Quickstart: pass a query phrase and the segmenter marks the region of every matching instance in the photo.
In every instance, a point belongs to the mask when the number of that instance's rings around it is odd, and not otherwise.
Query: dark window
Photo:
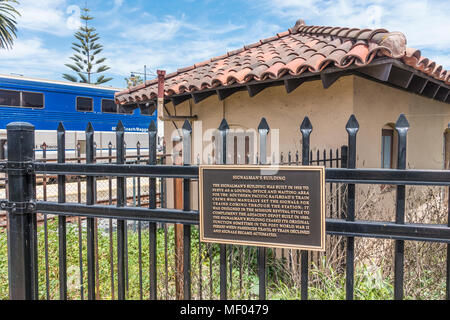
[[[0,105],[3,106],[15,106],[19,107],[20,105],[20,92],[18,91],[4,90],[0,90]]]
[[[93,110],[93,102],[92,98],[81,97],[77,97],[76,103],[76,107],[77,111],[88,112],[92,112]]]
[[[44,106],[44,95],[41,93],[26,92],[22,92],[22,106],[24,107],[39,108],[43,108]]]
[[[101,108],[102,112],[109,113],[117,113],[117,106],[114,101],[115,100],[106,99],[102,99]]]
[[[389,129],[382,129],[382,133],[381,162],[381,167],[384,168],[392,168],[393,164],[393,143],[394,131]]]
[[[156,109],[154,104],[144,104],[139,106],[141,115],[152,115]]]
[[[123,114],[133,114],[134,112],[134,108],[129,106],[123,106],[119,105],[118,108],[118,113]]]

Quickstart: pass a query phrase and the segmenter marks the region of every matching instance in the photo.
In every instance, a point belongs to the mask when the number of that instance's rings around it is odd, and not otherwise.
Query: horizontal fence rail
[[[101,205],[73,204],[38,201],[36,204],[36,210],[42,213],[52,214],[71,215],[90,217],[119,219],[136,220],[142,220],[156,222],[178,223],[187,224],[198,224],[198,211],[194,210],[183,210],[160,208],[127,207],[107,206]]]
[[[181,210],[160,208],[154,209],[134,207],[124,207],[76,204],[64,204],[40,201],[36,203],[36,210],[42,213],[61,215],[82,215],[88,217],[122,219],[137,220],[157,222],[190,224],[195,225],[199,224],[199,218],[198,211],[194,210]],[[432,241],[450,243],[450,229],[447,225],[411,224],[396,224],[392,222],[356,221],[347,221],[340,219],[334,219],[326,218],[326,230],[327,234],[338,235],[351,235],[357,237],[367,237],[424,241]]]
[[[325,168],[325,181],[331,183],[379,184],[396,185],[423,185],[450,186],[450,170],[418,170],[412,169],[408,170],[386,169],[363,169]],[[123,165],[101,164],[42,164],[34,164],[34,172],[44,174],[60,174],[75,175],[98,176],[128,176],[176,178],[194,179],[198,179],[198,166],[193,165],[179,166],[149,165]],[[0,166],[0,171],[9,172],[5,164]],[[268,166],[272,170],[277,166]]]

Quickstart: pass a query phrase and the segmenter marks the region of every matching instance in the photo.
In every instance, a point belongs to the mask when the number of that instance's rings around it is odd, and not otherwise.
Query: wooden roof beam
[[[289,94],[306,81],[305,78],[293,78],[289,79],[285,79],[284,81],[284,85],[287,93]]]
[[[390,72],[389,75],[388,82],[400,87],[404,88],[408,87],[414,75],[414,73],[408,70],[401,69],[397,67],[393,66],[395,67],[392,67]]]
[[[216,92],[212,90],[212,91],[199,92],[195,92],[191,94],[193,100],[195,104],[196,104],[211,96],[212,95],[216,94]]]
[[[382,63],[384,64],[380,64],[371,66],[371,65],[358,69],[356,70],[360,73],[362,73],[376,79],[380,81],[386,82],[389,78],[390,73],[392,68],[392,63]]]
[[[191,98],[191,96],[189,95],[183,95],[181,96],[171,96],[170,99],[172,102],[174,106],[175,106],[182,103],[183,102]]]
[[[235,93],[242,90],[241,88],[236,86],[236,87],[227,88],[221,89],[216,89],[216,92],[218,97],[221,101]]]
[[[253,97],[259,93],[263,90],[271,85],[270,81],[265,83],[255,84],[247,84],[246,86],[248,93],[250,97]]]
[[[446,88],[447,87],[440,86],[434,98],[439,101],[444,102],[445,102],[450,92],[450,89]]]
[[[332,72],[326,73],[328,72],[322,72],[320,75],[320,76],[324,90],[325,89],[329,88],[333,84],[341,77],[347,74],[347,73],[343,71],[341,72]]]
[[[426,78],[418,76],[419,75],[414,75],[410,82],[410,83],[407,89],[413,92],[418,94],[422,94],[423,90],[424,90],[426,85],[427,85],[428,81]]]
[[[422,94],[429,98],[434,98],[436,95],[438,91],[440,86],[434,82],[428,81],[422,92]]]

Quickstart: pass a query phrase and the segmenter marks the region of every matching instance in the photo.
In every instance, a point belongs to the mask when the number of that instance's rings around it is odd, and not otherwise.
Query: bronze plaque
[[[233,244],[321,251],[325,251],[325,169],[321,166],[278,166],[280,167],[241,165],[202,165],[199,170],[200,222],[200,233],[201,241],[226,244]]]

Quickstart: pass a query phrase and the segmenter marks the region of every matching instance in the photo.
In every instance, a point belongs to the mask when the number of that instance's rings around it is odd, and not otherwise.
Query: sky
[[[407,46],[420,49],[423,55],[450,69],[450,36],[448,18],[450,10],[450,0],[284,0],[88,0],[87,4],[94,19],[91,24],[101,36],[100,42],[105,48],[100,56],[107,58],[106,64],[112,68],[103,74],[114,79],[106,84],[120,89],[126,87],[125,78],[132,72],[143,72],[146,64],[149,79],[154,78],[157,69],[163,69],[168,72],[197,63],[287,30],[300,18],[310,25],[368,28],[384,28],[390,31],[402,31],[407,37]],[[63,81],[62,74],[72,72],[63,64],[71,62],[69,58],[73,53],[71,47],[79,22],[80,9],[85,6],[86,0],[19,0],[18,36],[11,50],[0,50],[0,73],[21,75]]]

